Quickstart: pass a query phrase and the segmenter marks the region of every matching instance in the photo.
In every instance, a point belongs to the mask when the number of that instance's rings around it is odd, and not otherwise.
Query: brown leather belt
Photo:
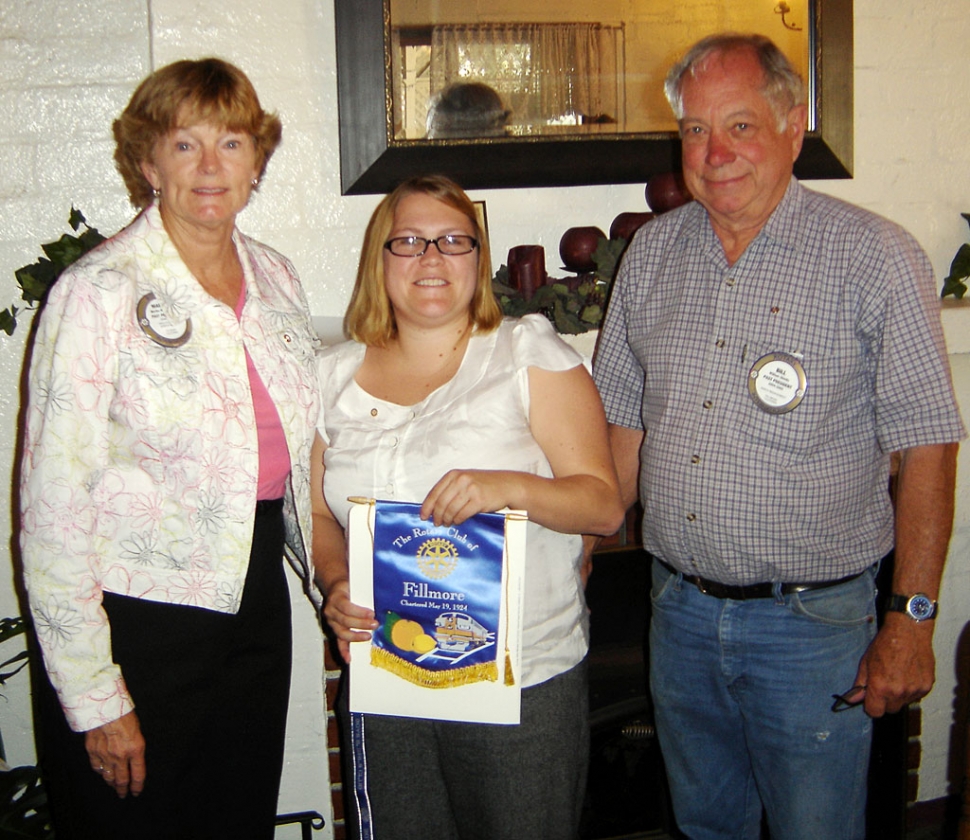
[[[775,583],[767,582],[744,585],[732,585],[710,580],[699,576],[685,574],[656,557],[659,564],[672,574],[682,574],[683,580],[695,586],[704,594],[720,599],[743,600],[774,597]],[[863,571],[835,580],[807,583],[781,583],[781,594],[786,595],[809,591],[825,589],[851,581],[861,576]]]

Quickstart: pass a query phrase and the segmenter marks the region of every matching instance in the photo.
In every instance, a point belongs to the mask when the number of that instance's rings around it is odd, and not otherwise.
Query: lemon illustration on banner
[[[424,654],[428,653],[436,647],[436,643],[433,637],[427,634],[418,622],[403,618],[395,612],[388,612],[383,627],[385,639],[402,651]]]

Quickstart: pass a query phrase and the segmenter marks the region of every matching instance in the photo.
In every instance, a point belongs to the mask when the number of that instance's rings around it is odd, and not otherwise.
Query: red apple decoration
[[[654,213],[660,214],[676,208],[693,200],[680,173],[666,172],[652,176],[647,183],[645,191],[645,196],[649,206]]]
[[[648,221],[655,217],[655,213],[651,212],[622,212],[616,216],[611,225],[610,230],[610,238],[615,240],[619,238],[629,240],[638,229]]]
[[[605,234],[597,227],[587,226],[570,228],[562,236],[559,249],[561,258],[565,267],[569,270],[577,273],[594,271],[596,267],[592,257],[601,239],[605,238]]]

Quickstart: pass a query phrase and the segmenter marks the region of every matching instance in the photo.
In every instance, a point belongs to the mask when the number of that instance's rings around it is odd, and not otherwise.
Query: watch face
[[[935,606],[932,600],[926,596],[921,594],[913,596],[909,601],[908,606],[908,611],[915,620],[921,621],[932,617],[935,611]]]

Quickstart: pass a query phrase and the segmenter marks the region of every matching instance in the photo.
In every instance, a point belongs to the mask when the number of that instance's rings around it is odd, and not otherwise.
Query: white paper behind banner
[[[500,620],[500,637],[507,636],[514,685],[506,685],[501,670],[498,682],[486,681],[445,688],[429,688],[416,685],[388,671],[371,664],[371,641],[351,643],[350,682],[350,711],[409,717],[500,724],[518,724],[520,719],[522,611],[524,567],[527,519],[524,513],[517,511],[500,511],[507,514],[505,530],[505,559],[503,574],[507,596]],[[351,506],[348,527],[348,543],[351,600],[356,604],[373,609],[373,537],[376,506],[368,502]]]

